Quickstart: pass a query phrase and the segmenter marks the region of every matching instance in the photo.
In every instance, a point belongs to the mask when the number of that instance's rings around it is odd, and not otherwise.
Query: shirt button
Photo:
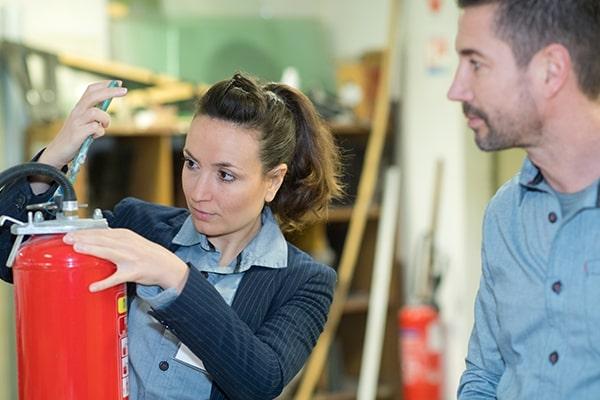
[[[552,291],[556,293],[556,294],[560,294],[562,287],[562,283],[559,281],[557,281],[552,284]]]
[[[169,363],[166,361],[161,361],[159,364],[159,369],[163,371],[167,371],[169,368]]]
[[[559,356],[557,352],[555,351],[549,355],[549,360],[552,365],[556,364],[558,361],[559,360]]]
[[[548,215],[548,219],[550,223],[554,223],[556,222],[558,218],[555,212],[550,212]]]

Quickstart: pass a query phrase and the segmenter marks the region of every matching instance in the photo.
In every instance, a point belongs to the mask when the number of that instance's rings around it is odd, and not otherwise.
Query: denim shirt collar
[[[536,189],[540,190],[538,186],[544,181],[543,176],[539,168],[534,165],[529,158],[530,157],[525,157],[520,171],[519,178],[519,182],[523,188]]]
[[[258,266],[270,268],[283,268],[287,266],[287,243],[272,212],[269,207],[264,207],[261,216],[261,229],[239,255],[236,260],[232,261],[235,266],[235,272],[242,272],[247,270],[253,266]],[[186,247],[191,247],[199,245],[204,251],[213,254],[217,259],[220,258],[220,252],[211,244],[206,236],[195,229],[191,216],[188,216],[181,227],[179,231],[172,240],[173,244]]]
[[[518,178],[521,190],[520,193],[519,205],[521,205],[526,192],[530,190],[540,191],[550,193],[556,197],[556,191],[546,182],[540,169],[532,163],[529,157],[525,157]],[[587,202],[586,207],[600,207],[600,190],[593,193],[593,199],[591,196]],[[593,185],[599,185],[597,180]]]

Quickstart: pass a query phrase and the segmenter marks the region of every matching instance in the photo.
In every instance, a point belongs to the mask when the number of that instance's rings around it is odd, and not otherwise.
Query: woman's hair
[[[273,201],[269,204],[284,231],[292,231],[300,228],[311,217],[322,217],[330,200],[341,196],[343,192],[339,179],[341,171],[340,155],[331,133],[319,116],[310,100],[299,91],[285,84],[273,83],[262,84],[248,75],[237,73],[231,78],[214,84],[200,99],[197,105],[195,116],[203,115],[237,124],[242,127],[259,131],[259,154],[264,174],[283,163],[287,164],[288,170],[281,187]]]

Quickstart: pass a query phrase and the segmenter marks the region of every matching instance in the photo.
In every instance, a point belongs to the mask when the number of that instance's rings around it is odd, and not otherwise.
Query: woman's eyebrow
[[[230,162],[224,161],[220,162],[219,162],[212,164],[212,165],[216,167],[234,169],[241,170],[240,168]],[[186,149],[183,150],[184,155],[188,157],[194,161],[194,162],[199,163],[197,158],[196,157],[192,155],[190,151]]]

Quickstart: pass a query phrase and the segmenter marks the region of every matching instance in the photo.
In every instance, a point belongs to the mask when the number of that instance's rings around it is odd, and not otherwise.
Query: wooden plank
[[[306,366],[304,375],[295,398],[297,400],[307,400],[311,399],[319,379],[322,373],[329,349],[337,330],[349,292],[356,262],[376,184],[386,134],[388,127],[390,107],[391,66],[393,62],[397,38],[397,28],[399,24],[399,0],[392,0],[391,4],[389,28],[387,47],[384,51],[378,88],[373,127],[373,131],[369,138],[355,205],[353,211],[348,233],[338,268],[338,284],[331,307],[327,324]]]
[[[203,84],[197,85],[185,82],[175,82],[167,85],[159,86],[155,86],[147,88],[130,90],[127,95],[123,100],[129,107],[140,108],[149,107],[153,105],[171,103],[188,100],[198,97],[207,91],[208,86]]]
[[[146,128],[141,128],[131,124],[111,124],[106,133],[109,136],[129,136],[134,137],[139,136],[143,137],[148,136],[155,136],[160,137],[164,136],[169,137],[176,135],[183,134],[188,125],[187,123],[182,126],[173,125],[165,126],[152,125]]]
[[[133,66],[123,63],[112,61],[93,59],[85,57],[62,53],[56,55],[60,63],[70,68],[83,71],[114,78],[133,81],[139,83],[149,85],[167,85],[180,82],[177,78],[164,74],[158,74],[148,69]]]

